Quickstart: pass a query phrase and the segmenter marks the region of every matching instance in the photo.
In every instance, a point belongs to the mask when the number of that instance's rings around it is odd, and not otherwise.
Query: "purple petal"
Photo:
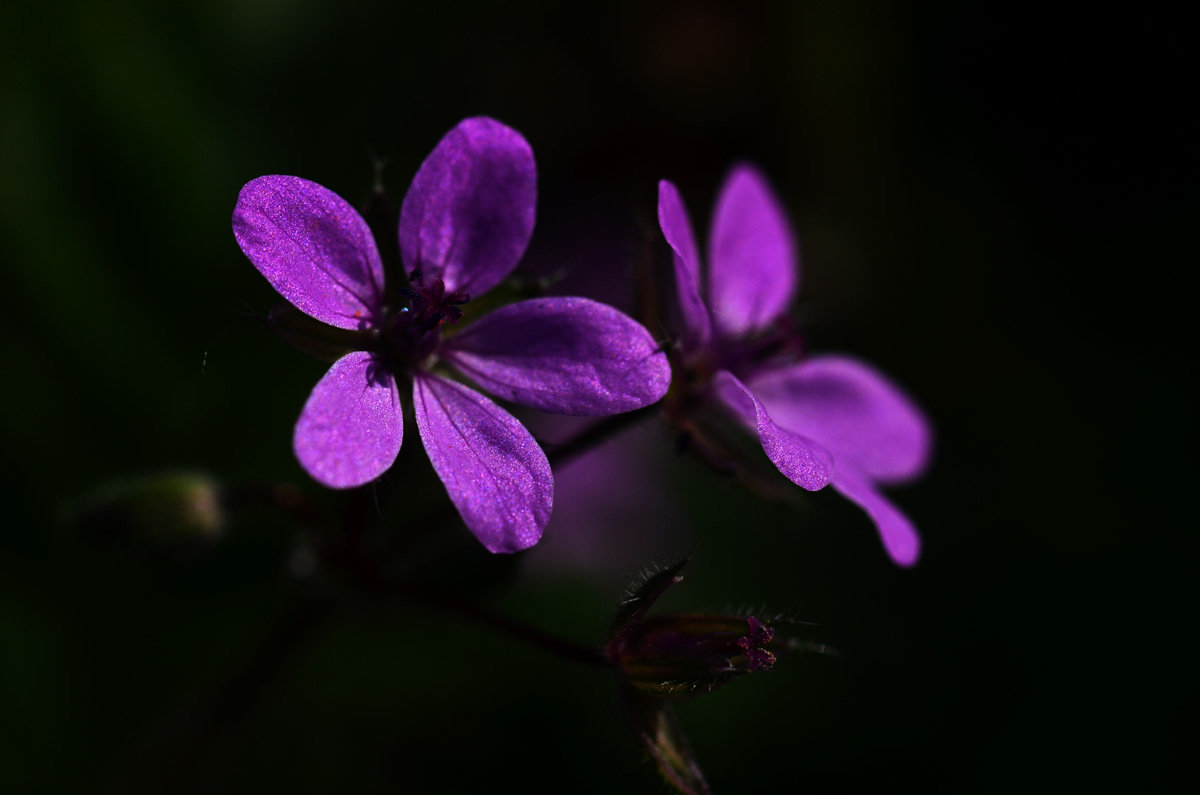
[[[839,465],[832,480],[833,487],[847,498],[861,507],[876,525],[886,550],[893,561],[902,566],[911,566],[917,561],[920,551],[920,539],[911,521],[886,498],[876,490],[870,480],[857,471],[852,465]]]
[[[391,466],[401,446],[403,429],[401,408],[394,378],[376,363],[372,354],[357,350],[338,359],[313,389],[296,424],[293,442],[294,451],[302,466],[314,479],[331,488],[348,488],[361,485],[376,478]]]
[[[275,175],[259,177],[241,189],[232,219],[234,235],[244,253],[282,296],[306,314],[338,328],[359,329],[369,323],[381,306],[384,278],[381,260],[367,224],[345,200],[316,183],[296,177]]]
[[[414,377],[414,405],[417,424],[426,452],[466,525],[491,553],[511,553],[530,547],[540,539],[553,505],[553,479],[546,456],[528,431],[512,416],[480,394],[464,386],[429,374]]]
[[[782,428],[773,422],[767,411],[752,392],[729,371],[719,371],[714,378],[714,384],[721,400],[748,423],[756,426],[764,451],[780,472],[793,482],[810,491],[819,490],[829,483],[833,464],[830,454],[818,444],[811,440]]]
[[[510,304],[472,323],[466,331],[446,341],[441,354],[484,389],[503,398],[550,412],[583,416],[600,416],[630,411],[656,402],[666,394],[671,378],[670,365],[647,329],[616,309],[585,298],[549,297]]]
[[[921,474],[930,456],[932,432],[922,413],[900,389],[869,365],[851,358],[840,356],[823,356],[809,359],[783,369],[768,372],[751,380],[750,387],[780,425],[814,440],[832,452],[839,462],[851,460],[861,472],[872,479],[886,483],[906,480]]]
[[[753,167],[741,164],[731,171],[719,193],[710,234],[710,265],[709,302],[713,315],[713,321],[724,336],[739,337],[764,327],[783,314],[791,302],[797,283],[799,269],[795,243],[784,212],[763,176]]]
[[[445,135],[420,168],[402,204],[398,237],[406,267],[421,269],[427,278],[443,278],[448,292],[463,290],[476,297],[502,280],[515,266],[527,247],[534,226],[536,203],[536,168],[531,147],[518,132],[490,118],[478,117],[464,120]]]
[[[700,261],[688,212],[675,185],[666,179],[659,182],[658,205],[658,217],[661,230],[674,253],[675,278],[678,303],[684,326],[683,344],[687,350],[694,350],[708,342],[711,337],[711,323],[708,311],[700,295]]]

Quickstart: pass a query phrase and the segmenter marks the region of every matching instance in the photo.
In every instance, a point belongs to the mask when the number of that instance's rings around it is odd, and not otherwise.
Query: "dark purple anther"
[[[435,331],[447,323],[454,325],[464,316],[459,306],[470,301],[471,295],[464,290],[454,290],[447,296],[445,281],[439,277],[433,279],[428,285],[424,284],[422,270],[414,269],[410,274],[410,287],[403,288],[402,292],[411,300],[411,311],[409,322],[422,332]]]
[[[739,647],[745,650],[750,671],[769,670],[777,660],[775,654],[762,647],[774,639],[775,633],[774,629],[763,624],[751,615],[748,619],[749,633],[745,636],[739,638],[737,642]]]

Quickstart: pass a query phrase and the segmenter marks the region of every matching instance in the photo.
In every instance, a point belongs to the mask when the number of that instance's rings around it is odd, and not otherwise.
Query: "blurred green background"
[[[1195,143],[1183,21],[1141,11],[1109,16],[991,3],[398,3],[234,0],[7,3],[0,10],[0,251],[7,283],[1,340],[5,518],[0,536],[0,785],[5,791],[458,792],[513,785],[534,792],[664,792],[620,712],[615,680],[415,603],[359,598],[312,575],[288,515],[267,506],[239,506],[210,545],[84,530],[63,520],[86,494],[120,479],[178,471],[205,473],[227,484],[291,482],[328,514],[357,509],[386,537],[416,533],[439,490],[410,431],[411,483],[385,478],[390,497],[323,494],[291,458],[291,423],[325,366],[273,337],[251,318],[279,301],[234,244],[228,221],[241,184],[267,173],[315,179],[357,204],[368,194],[376,158],[395,200],[439,137],[466,115],[491,114],[524,133],[540,163],[539,224],[526,262],[530,274],[562,271],[615,303],[630,300],[633,254],[654,240],[655,182],[667,176],[678,183],[701,230],[723,172],[737,158],[758,162],[787,204],[804,251],[800,316],[813,351],[853,351],[889,372],[921,400],[938,428],[937,460],[927,479],[894,495],[923,531],[925,555],[912,571],[891,567],[865,517],[831,493],[816,494],[802,511],[762,503],[671,450],[667,432],[640,429],[663,460],[645,516],[665,525],[590,557],[537,550],[507,565],[471,556],[443,582],[471,600],[583,643],[599,643],[621,589],[640,565],[690,552],[694,560],[664,608],[785,610],[820,624],[804,633],[841,649],[841,657],[802,656],[679,708],[681,720],[716,792],[1003,791],[1103,784],[1153,787],[1183,758],[1196,685],[1188,655],[1192,518],[1180,519],[1173,502],[1195,486],[1193,400],[1180,383],[1195,361],[1187,323],[1195,282],[1183,233],[1196,217]]]

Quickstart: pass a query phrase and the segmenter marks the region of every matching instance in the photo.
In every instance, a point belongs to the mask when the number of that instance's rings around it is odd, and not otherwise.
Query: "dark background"
[[[565,269],[617,302],[629,297],[632,253],[654,239],[655,181],[675,179],[702,231],[723,171],[741,157],[760,164],[784,199],[801,241],[805,272],[798,310],[813,350],[853,351],[891,373],[922,401],[938,429],[937,459],[928,477],[894,495],[921,527],[926,553],[912,571],[890,566],[864,516],[832,494],[815,494],[803,511],[762,503],[683,457],[658,471],[671,533],[622,545],[588,571],[531,553],[499,580],[493,562],[473,560],[441,581],[472,601],[584,643],[599,643],[624,581],[652,557],[693,552],[687,580],[664,599],[669,610],[766,607],[820,622],[807,636],[838,646],[841,657],[798,656],[678,710],[716,792],[1001,791],[1069,786],[1155,788],[1193,747],[1193,516],[1181,509],[1195,476],[1191,324],[1197,123],[1185,49],[1194,46],[1194,23],[1141,6],[1118,13],[1022,8],[1009,3],[610,3],[399,4],[211,0],[207,2],[5,4],[0,12],[0,249],[6,282],[1,342],[5,518],[0,548],[0,781],[6,791],[67,790],[455,792],[509,784],[534,792],[663,792],[623,719],[613,679],[416,603],[366,598],[308,575],[288,516],[264,506],[232,508],[220,541],[200,549],[66,520],[92,490],[129,478],[184,469],[230,484],[289,481],[333,515],[362,496],[325,494],[300,471],[289,451],[293,418],[325,366],[272,337],[248,316],[279,301],[234,245],[228,220],[241,184],[267,172],[303,175],[358,203],[370,189],[373,157],[386,158],[384,181],[398,201],[424,155],[463,116],[491,114],[523,132],[539,159],[539,223],[527,260],[531,273]],[[386,532],[405,537],[437,492],[410,427],[414,498],[394,476],[373,515]]]

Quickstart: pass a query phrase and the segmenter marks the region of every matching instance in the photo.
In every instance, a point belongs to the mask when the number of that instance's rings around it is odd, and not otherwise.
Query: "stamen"
[[[442,303],[445,295],[445,284],[443,279],[439,277],[434,280],[430,288],[425,292],[431,303]]]
[[[763,624],[751,615],[748,619],[749,630],[748,634],[738,639],[737,645],[745,651],[750,671],[770,670],[776,662],[776,656],[771,652],[761,647],[773,640],[775,633],[774,629]]]

